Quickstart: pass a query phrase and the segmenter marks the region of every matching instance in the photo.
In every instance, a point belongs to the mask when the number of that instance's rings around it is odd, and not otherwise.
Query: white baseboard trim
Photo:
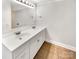
[[[76,52],[76,47],[75,47],[65,44],[55,41],[46,41],[52,44],[54,44],[65,48]]]

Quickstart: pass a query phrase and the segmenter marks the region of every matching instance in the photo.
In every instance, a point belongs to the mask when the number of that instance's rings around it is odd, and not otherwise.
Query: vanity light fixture
[[[22,5],[25,6],[29,7],[30,8],[34,8],[36,6],[32,3],[24,0],[16,0],[17,3]]]

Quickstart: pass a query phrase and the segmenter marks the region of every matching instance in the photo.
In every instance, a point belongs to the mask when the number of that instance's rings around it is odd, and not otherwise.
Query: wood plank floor
[[[43,46],[42,46],[34,58],[35,59],[76,59],[76,52],[66,49],[62,47],[58,46],[45,42],[44,42]]]

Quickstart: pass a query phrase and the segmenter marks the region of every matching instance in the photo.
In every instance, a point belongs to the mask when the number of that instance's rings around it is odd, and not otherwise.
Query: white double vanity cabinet
[[[44,42],[45,40],[45,29],[46,29],[46,27],[39,27],[35,29],[28,29],[28,30],[25,30],[25,32],[24,32],[25,34],[22,33],[23,35],[19,36],[18,38],[17,35],[12,34],[13,36],[11,36],[11,34],[8,35],[9,37],[8,38],[5,38],[3,39],[3,46],[2,47],[3,48],[2,54],[3,53],[3,58],[2,59],[33,59],[36,54]],[[30,33],[28,34],[28,33]],[[9,35],[10,35],[10,36]]]
[[[11,29],[13,25],[16,26],[15,22],[16,24],[14,17],[15,19],[15,14],[11,12],[13,11],[11,10],[15,11],[22,10],[26,7],[23,7],[23,4],[19,5],[21,4],[14,3],[12,0],[12,4],[11,2],[10,4],[11,0],[6,0],[8,1],[4,0],[6,2],[3,2],[3,7],[5,8],[2,10],[6,12],[4,13],[3,11],[3,14],[4,18],[3,16],[4,23],[3,21],[4,30],[3,28],[5,34],[6,30],[7,32],[8,33],[3,35],[2,46],[2,59],[33,59],[36,54],[42,45],[44,43],[45,39],[46,26],[36,26],[36,27],[34,30],[33,27],[29,25],[31,27],[26,28],[26,26],[21,28],[22,30],[21,29],[20,32],[22,32],[18,35],[14,34],[20,30],[18,30],[17,28],[16,30],[12,29]],[[27,13],[26,15],[23,15],[28,18],[30,16],[27,17]],[[28,24],[24,21],[26,25]],[[24,17],[22,20],[23,22]],[[10,5],[13,4],[12,6]],[[20,0],[16,0],[18,1]],[[13,21],[12,19],[13,17]],[[6,21],[6,25],[5,23]]]

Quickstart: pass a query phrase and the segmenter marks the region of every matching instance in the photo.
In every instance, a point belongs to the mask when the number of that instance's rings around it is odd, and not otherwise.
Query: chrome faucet
[[[19,31],[14,33],[17,35],[20,35],[22,33]]]

